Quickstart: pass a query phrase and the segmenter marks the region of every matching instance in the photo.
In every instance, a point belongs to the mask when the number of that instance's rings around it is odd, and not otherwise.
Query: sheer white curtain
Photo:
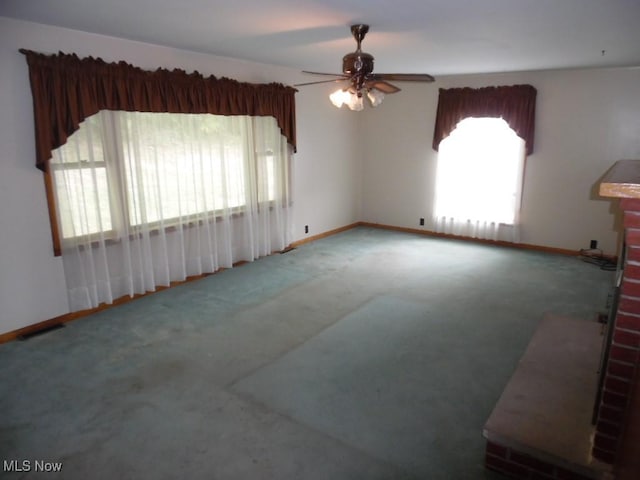
[[[525,142],[508,125],[504,120],[497,118],[468,118],[461,121],[453,132],[440,143],[437,166],[434,222],[437,232],[478,238],[519,242],[520,205],[521,201],[525,152]]]
[[[51,164],[70,307],[72,311],[95,307],[126,295],[140,294],[188,277],[212,272],[238,261],[249,261],[285,248],[290,242],[290,172],[291,150],[273,117],[260,117],[102,111],[86,120],[62,147],[54,151]]]

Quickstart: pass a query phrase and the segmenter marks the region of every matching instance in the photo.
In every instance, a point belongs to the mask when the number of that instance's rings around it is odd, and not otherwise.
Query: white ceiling
[[[228,57],[315,71],[340,72],[342,56],[356,48],[348,26],[354,23],[368,23],[372,28],[363,43],[363,50],[376,56],[376,73],[427,73],[437,75],[583,67],[640,66],[640,0],[280,0],[232,0],[223,2],[215,0],[0,0],[0,16],[9,17]]]

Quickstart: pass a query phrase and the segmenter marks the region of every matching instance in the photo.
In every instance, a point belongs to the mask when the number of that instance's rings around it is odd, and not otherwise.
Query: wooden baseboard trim
[[[331,230],[306,238],[294,242],[290,245],[295,248],[299,246],[305,244],[324,238],[346,231],[352,229],[361,225],[361,222],[358,222],[351,224]]]
[[[576,256],[580,254],[580,250],[574,250],[551,247],[521,243],[517,243],[502,241],[498,241],[460,236],[457,235],[447,234],[426,230],[394,226],[382,224],[366,222],[360,222],[359,225],[369,227],[402,232],[441,238],[479,243],[504,247],[539,251],[549,253],[572,256]]]
[[[192,276],[183,281],[174,281],[168,286],[157,286],[155,291],[138,294],[131,296],[126,296],[115,299],[111,304],[102,303],[98,307],[69,313],[23,327],[19,329],[0,334],[0,344],[15,340],[21,337],[31,336],[41,331],[53,328],[58,325],[64,324],[110,308],[127,303],[133,300],[150,295],[160,291],[207,277],[226,270],[222,268],[215,272]],[[242,265],[248,262],[243,261],[234,264],[234,267]]]
[[[358,222],[334,229],[293,242],[289,248],[293,248],[355,228],[361,226],[421,235],[486,244],[505,247],[539,251],[549,253],[575,256],[579,255],[580,251],[550,247],[473,238],[440,233],[427,230],[416,229],[368,222]],[[127,296],[116,299],[112,304],[102,304],[95,308],[81,311],[68,313],[12,331],[0,334],[0,344],[15,340],[19,337],[30,335],[57,325],[66,323],[133,300],[179,285],[200,279],[225,270],[220,268],[217,272],[190,277],[184,281],[172,282],[170,286],[164,286],[157,287],[155,292],[148,292],[144,294],[137,294],[132,297]],[[234,266],[239,266],[248,262],[237,262]]]

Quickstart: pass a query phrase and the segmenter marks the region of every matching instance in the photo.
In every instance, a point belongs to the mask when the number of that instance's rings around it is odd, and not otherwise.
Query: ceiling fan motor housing
[[[362,96],[362,90],[365,84],[367,76],[373,71],[374,61],[374,57],[367,53],[359,51],[347,54],[343,58],[343,73],[351,76],[350,80],[352,85],[352,88],[358,96]]]
[[[362,52],[354,52],[348,54],[343,57],[343,73],[351,75],[358,74],[366,75],[372,72],[374,67],[374,57],[368,53]]]

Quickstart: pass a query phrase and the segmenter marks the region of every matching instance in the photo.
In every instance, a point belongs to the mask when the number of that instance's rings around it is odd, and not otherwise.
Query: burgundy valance
[[[296,149],[295,95],[296,89],[276,83],[264,84],[244,83],[227,78],[205,77],[198,72],[190,73],[178,69],[168,70],[160,68],[154,71],[147,71],[124,62],[106,63],[102,59],[89,57],[80,59],[74,54],[47,55],[27,50],[21,49],[27,60],[33,99],[36,142],[36,167],[47,172],[52,150],[64,144],[84,119],[102,110],[184,113],[208,113],[222,115],[271,116],[275,118],[288,143]]]
[[[470,117],[488,117],[504,119],[515,132],[525,141],[527,155],[532,154],[534,145],[536,90],[532,85],[516,85],[512,86],[485,87],[477,89],[467,88],[440,89],[433,142],[433,150],[438,150],[440,142],[450,134],[461,120]]]

